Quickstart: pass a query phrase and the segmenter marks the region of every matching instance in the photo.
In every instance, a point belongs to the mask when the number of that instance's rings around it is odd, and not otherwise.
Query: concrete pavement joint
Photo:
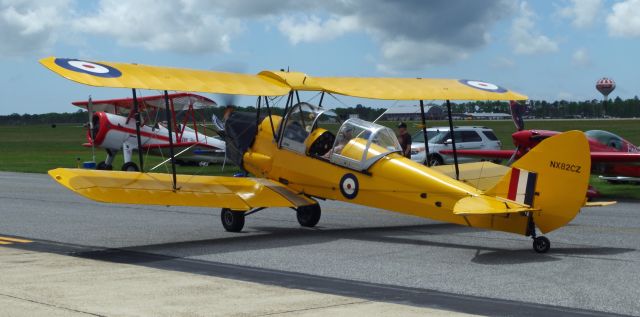
[[[327,308],[342,307],[346,306],[359,304],[371,302],[372,301],[366,300],[363,300],[359,301],[353,301],[353,302],[337,304],[321,306],[306,308],[302,309],[290,310],[279,312],[270,313],[258,315],[255,316],[257,317],[266,316],[270,316],[286,314],[300,312],[308,311],[325,309]]]
[[[62,306],[47,303],[34,300],[11,295],[2,293],[0,293],[0,296],[2,296],[10,298],[24,301],[41,305],[54,308],[61,309],[72,312],[84,314],[99,317],[109,317],[107,316],[79,310]]]

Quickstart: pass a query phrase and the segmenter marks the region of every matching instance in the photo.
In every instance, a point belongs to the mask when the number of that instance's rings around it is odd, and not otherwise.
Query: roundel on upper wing
[[[119,77],[123,74],[119,70],[113,67],[106,65],[98,63],[75,59],[56,58],[54,62],[57,65],[68,70],[92,75],[105,78],[114,78]]]
[[[507,89],[501,87],[495,84],[480,81],[472,80],[461,79],[459,82],[467,86],[485,91],[491,92],[502,93],[507,92]]]
[[[358,195],[359,185],[358,180],[354,174],[348,173],[343,176],[340,181],[340,190],[343,196],[349,199],[353,199]]]

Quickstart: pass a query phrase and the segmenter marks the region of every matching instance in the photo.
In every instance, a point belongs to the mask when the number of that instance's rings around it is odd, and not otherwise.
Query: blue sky
[[[640,0],[568,0],[546,1],[490,0],[483,1],[445,0],[422,1],[342,0],[313,1],[303,0],[210,1],[190,0],[160,2],[147,0],[119,1],[114,0],[92,1],[57,0],[49,1],[21,0],[0,0],[0,80],[3,99],[0,114],[76,111],[69,102],[88,98],[129,97],[129,90],[88,87],[68,81],[39,66],[37,59],[50,55],[64,57],[255,73],[265,69],[288,68],[320,76],[373,76],[467,78],[493,82],[528,95],[531,99],[578,100],[601,98],[594,86],[596,80],[604,76],[615,79],[618,86],[612,97],[630,98],[640,94],[640,74],[637,60],[640,55]],[[362,103],[384,106],[392,103],[341,98],[344,104]],[[254,99],[242,98],[239,103],[251,104]]]

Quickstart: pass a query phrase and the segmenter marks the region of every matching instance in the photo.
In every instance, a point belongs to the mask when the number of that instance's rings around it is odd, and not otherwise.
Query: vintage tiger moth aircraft
[[[571,131],[546,139],[509,167],[485,162],[430,168],[403,157],[396,136],[389,128],[359,119],[349,119],[342,124],[336,135],[319,126],[319,119],[326,110],[321,107],[324,94],[391,100],[454,100],[524,100],[528,97],[493,84],[469,80],[405,78],[312,77],[299,72],[265,71],[255,75],[149,66],[137,64],[98,62],[50,57],[39,60],[44,66],[67,79],[88,85],[121,88],[183,91],[249,95],[257,96],[257,114],[234,113],[225,121],[225,136],[227,156],[255,177],[194,176],[170,174],[106,171],[60,168],[49,171],[50,176],[70,190],[97,201],[115,203],[171,205],[222,208],[221,221],[226,230],[238,232],[243,228],[246,216],[269,207],[289,207],[295,210],[301,226],[314,227],[322,215],[317,199],[338,200],[468,226],[508,232],[533,237],[533,250],[541,253],[549,250],[550,240],[537,234],[536,228],[545,233],[562,227],[574,218],[584,203],[590,172],[589,146],[583,132]],[[284,116],[272,116],[268,96],[287,96]],[[315,91],[322,93],[318,106],[298,102],[298,91]]]
[[[180,153],[178,162],[198,162],[215,163],[224,161],[224,141],[215,137],[208,136],[198,130],[198,125],[203,126],[204,118],[198,116],[198,110],[217,105],[213,100],[199,95],[188,93],[174,93],[167,96],[169,103],[169,112],[172,119],[172,134],[158,119],[164,118],[165,112],[164,95],[155,95],[143,97],[102,100],[77,101],[71,103],[90,112],[90,120],[87,132],[88,142],[82,146],[103,148],[107,154],[107,158],[96,165],[96,169],[103,170],[111,170],[115,155],[122,150],[124,162],[121,171],[140,171],[139,166],[132,160],[133,150],[143,149],[139,152],[164,157],[169,157],[169,135],[172,136],[174,149]],[[141,143],[138,147],[136,135],[139,130]],[[141,115],[140,124],[136,125],[137,114]],[[177,119],[179,114],[182,118],[180,123]]]

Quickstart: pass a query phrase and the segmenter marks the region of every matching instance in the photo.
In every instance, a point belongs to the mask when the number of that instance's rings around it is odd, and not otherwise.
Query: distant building
[[[401,105],[399,106],[393,106],[388,109],[386,113],[382,116],[381,120],[386,121],[416,121],[421,120],[421,113],[419,105]],[[446,114],[440,106],[432,105],[425,105],[425,118],[428,120],[441,120],[446,118]]]
[[[355,118],[359,118],[359,114],[349,114],[349,119]]]
[[[505,113],[482,112],[479,112],[475,113],[466,113],[462,114],[462,117],[469,120],[495,120],[510,119],[512,115]]]

